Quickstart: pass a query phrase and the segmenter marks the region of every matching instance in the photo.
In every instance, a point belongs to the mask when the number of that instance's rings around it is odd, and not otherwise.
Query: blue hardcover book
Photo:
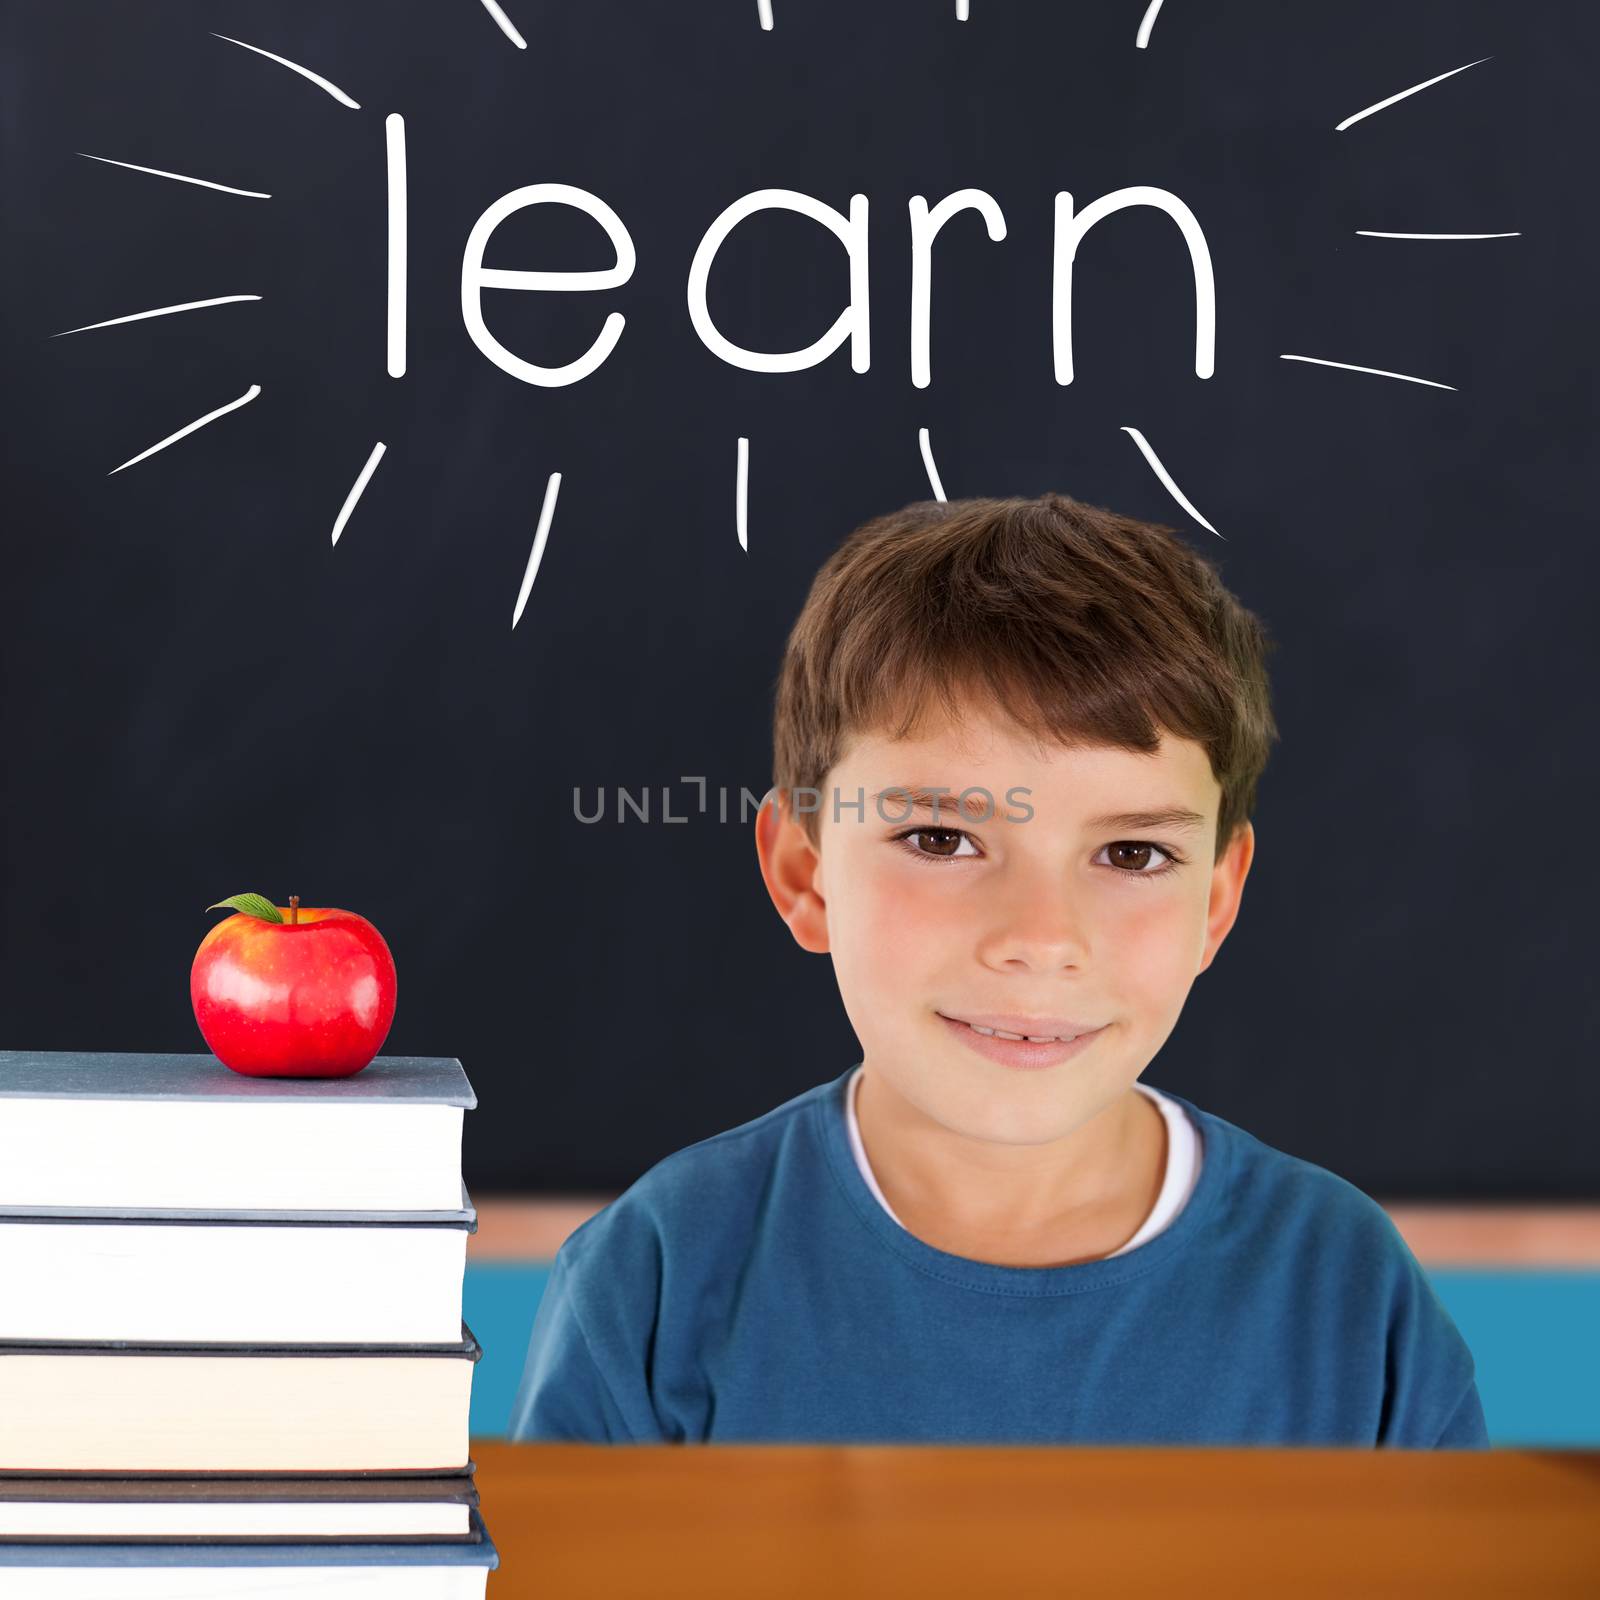
[[[489,1572],[499,1566],[499,1555],[476,1508],[470,1513],[474,1538],[465,1541],[190,1543],[174,1542],[0,1543],[0,1591],[10,1600],[212,1600],[292,1594],[295,1600],[484,1600]]]
[[[0,1477],[0,1540],[52,1543],[81,1539],[132,1543],[149,1539],[188,1542],[230,1539],[296,1541],[372,1539],[381,1543],[426,1539],[475,1539],[470,1516],[480,1497],[470,1475],[426,1477],[240,1478],[217,1476],[179,1478],[139,1477]]]
[[[477,1102],[458,1059],[377,1056],[364,1070],[345,1078],[258,1078],[235,1073],[209,1053],[167,1054],[55,1051],[3,1051],[0,1062],[0,1208],[35,1214],[56,1207],[70,1211],[339,1212],[427,1214],[444,1221],[460,1211],[462,1118]]]

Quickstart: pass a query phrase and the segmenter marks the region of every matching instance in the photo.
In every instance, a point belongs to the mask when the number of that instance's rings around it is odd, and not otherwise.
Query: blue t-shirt
[[[1195,1191],[1168,1227],[1127,1253],[1069,1266],[1017,1267],[980,1262],[933,1248],[899,1225],[873,1196],[849,1149],[843,1096],[853,1068],[749,1122],[667,1156],[562,1243],[536,1315],[508,1438],[612,1442],[975,1443],[1486,1447],[1488,1441],[1471,1352],[1385,1211],[1352,1184],[1174,1096],[1204,1141]]]

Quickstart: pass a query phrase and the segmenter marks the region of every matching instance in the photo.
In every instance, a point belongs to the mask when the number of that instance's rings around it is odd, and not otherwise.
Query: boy
[[[1254,850],[1254,790],[1277,732],[1268,701],[1265,630],[1172,531],[1049,494],[1040,499],[923,502],[864,524],[825,563],[790,636],[775,696],[775,782],[755,821],[765,888],[801,948],[829,954],[863,1059],[759,1118],[668,1156],[564,1241],[538,1310],[509,1435],[513,1439],[1484,1447],[1488,1443],[1471,1352],[1378,1204],[1333,1173],[1269,1147],[1229,1122],[1138,1081],[1234,922]]]

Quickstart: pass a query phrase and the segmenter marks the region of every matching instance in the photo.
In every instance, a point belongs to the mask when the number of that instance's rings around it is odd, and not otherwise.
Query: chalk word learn
[[[792,372],[818,365],[849,339],[852,371],[867,372],[870,361],[868,274],[868,196],[853,194],[848,215],[800,191],[766,187],[737,198],[710,224],[693,255],[687,282],[688,310],[694,329],[707,348],[728,364],[753,372]],[[514,189],[493,202],[476,220],[465,245],[461,275],[461,311],[467,330],[478,349],[501,370],[527,384],[562,387],[589,376],[611,355],[622,335],[625,317],[611,311],[590,347],[577,359],[559,367],[536,364],[507,349],[487,328],[480,303],[485,288],[567,292],[611,289],[629,282],[637,264],[633,242],[618,213],[596,194],[569,184],[545,182]],[[761,210],[792,210],[828,228],[845,247],[849,264],[849,302],[826,333],[803,349],[775,352],[750,350],[732,343],[714,326],[707,305],[707,282],[717,252],[736,225]],[[1166,189],[1137,185],[1115,190],[1076,213],[1070,192],[1055,194],[1052,278],[1052,337],[1055,380],[1063,386],[1072,382],[1072,268],[1079,244],[1092,227],[1117,211],[1136,206],[1152,207],[1171,217],[1188,249],[1196,302],[1194,371],[1203,380],[1214,373],[1215,289],[1211,257],[1201,226],[1186,202]],[[557,203],[584,211],[606,232],[617,258],[610,267],[581,271],[493,269],[482,264],[493,233],[506,218],[521,209]],[[928,387],[932,244],[942,227],[962,210],[978,211],[993,242],[1006,238],[1005,220],[995,200],[983,190],[968,188],[951,193],[931,208],[920,194],[908,200],[912,256],[911,363],[914,386]],[[404,364],[404,295],[405,193],[403,121],[396,113],[388,118],[390,218],[390,372],[399,376]]]

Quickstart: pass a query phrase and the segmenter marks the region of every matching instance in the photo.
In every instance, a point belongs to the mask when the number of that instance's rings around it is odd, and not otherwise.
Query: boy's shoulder
[[[1319,1263],[1327,1267],[1329,1252],[1370,1260],[1386,1260],[1397,1269],[1416,1267],[1415,1259],[1385,1208],[1358,1186],[1328,1168],[1273,1145],[1239,1125],[1166,1090],[1182,1106],[1200,1134],[1202,1162],[1215,1159],[1223,1166],[1223,1181],[1214,1198],[1213,1233],[1249,1250],[1288,1253],[1313,1252]]]
[[[567,1236],[577,1253],[605,1238],[608,1245],[629,1238],[648,1238],[658,1243],[677,1237],[707,1238],[720,1224],[745,1214],[738,1203],[766,1182],[779,1149],[804,1133],[802,1121],[816,1101],[836,1090],[838,1079],[813,1086],[752,1119],[684,1146],[659,1160],[620,1194]]]

